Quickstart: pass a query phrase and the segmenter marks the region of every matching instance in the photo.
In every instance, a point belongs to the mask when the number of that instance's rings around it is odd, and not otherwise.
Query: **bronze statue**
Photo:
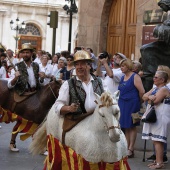
[[[164,10],[162,11],[168,12],[166,11],[170,10],[170,0],[161,0],[158,2],[158,6],[159,6]]]
[[[142,58],[143,70],[144,71],[143,82],[145,90],[148,91],[152,88],[153,84],[153,76],[155,73],[157,69],[158,65],[165,65],[169,67],[170,67],[170,20],[165,20],[161,25],[157,25],[154,30],[153,35],[156,38],[158,38],[158,41],[143,45],[140,50]],[[162,0],[157,4],[165,11],[166,11],[170,10],[170,0]]]

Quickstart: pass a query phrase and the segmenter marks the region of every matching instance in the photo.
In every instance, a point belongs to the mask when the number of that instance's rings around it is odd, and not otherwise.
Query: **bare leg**
[[[163,143],[158,141],[154,141],[154,143],[156,154],[156,162],[159,163],[163,163],[163,157],[164,147]]]
[[[128,148],[130,153],[128,153],[129,157],[131,154],[133,158],[134,155],[133,152],[134,151],[134,147],[136,139],[137,134],[136,127],[132,127],[134,128],[129,128],[125,130],[126,140],[127,138]]]
[[[163,159],[164,145],[163,143],[158,141],[154,141],[153,143],[154,143],[156,154],[156,162],[149,165],[149,168],[152,169],[162,169],[164,166]]]

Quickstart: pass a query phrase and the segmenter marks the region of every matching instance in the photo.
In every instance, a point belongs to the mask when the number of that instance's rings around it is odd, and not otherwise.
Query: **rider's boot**
[[[16,143],[15,145],[16,142],[12,140],[11,139],[10,146],[10,150],[13,152],[19,152],[19,150],[20,149],[16,148]]]

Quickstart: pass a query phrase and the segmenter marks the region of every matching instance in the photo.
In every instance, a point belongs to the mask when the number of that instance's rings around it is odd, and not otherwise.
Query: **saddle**
[[[12,106],[11,111],[14,112],[16,105],[17,104],[25,100],[37,92],[38,91],[28,92],[24,92],[24,94],[20,96],[19,94],[14,91],[13,92],[13,102]]]
[[[65,145],[65,137],[66,133],[72,129],[74,127],[81,121],[87,117],[88,116],[94,113],[92,112],[90,113],[86,113],[82,114],[74,115],[74,113],[69,113],[64,116],[63,128],[62,137],[62,144]]]

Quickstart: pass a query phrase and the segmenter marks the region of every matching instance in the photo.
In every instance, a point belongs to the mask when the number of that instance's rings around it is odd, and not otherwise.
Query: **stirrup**
[[[149,167],[151,169],[160,169],[164,168],[164,163],[154,163],[156,164]]]

